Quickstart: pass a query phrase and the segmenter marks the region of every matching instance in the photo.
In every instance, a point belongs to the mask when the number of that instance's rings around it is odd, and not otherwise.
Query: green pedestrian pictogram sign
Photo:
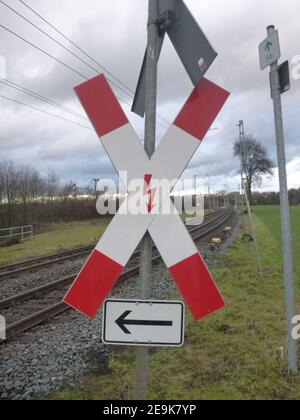
[[[265,46],[265,51],[271,52],[270,51],[272,46],[273,46],[272,42],[268,41]]]
[[[259,45],[260,61],[260,65],[262,70],[276,62],[280,57],[281,56],[280,49],[278,32],[274,30],[274,33],[267,38]]]

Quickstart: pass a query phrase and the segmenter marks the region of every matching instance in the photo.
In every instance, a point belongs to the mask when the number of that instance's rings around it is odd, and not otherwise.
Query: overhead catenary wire
[[[73,72],[86,80],[88,80],[88,78],[83,74],[77,70],[68,65],[58,58],[47,52],[35,44],[18,34],[14,31],[10,29],[2,24],[0,24],[0,28],[4,29],[12,35],[16,37],[34,48],[46,55],[50,58],[67,68]]]
[[[62,48],[64,49],[73,56],[87,66],[96,73],[98,73],[98,70],[94,67],[81,58],[81,57],[68,48],[41,28],[35,24],[16,10],[12,7],[10,6],[2,0],[0,0],[1,5],[2,4],[21,18],[39,31]],[[121,90],[122,92],[131,97],[131,94],[127,92],[127,88],[126,90],[123,88],[117,85],[115,82],[108,78],[108,81],[117,88]]]
[[[86,80],[90,80],[87,76],[75,69],[58,58],[49,53],[30,41],[18,34],[14,31],[8,28],[4,25],[0,23],[0,28],[1,28],[7,31],[11,34],[20,39],[34,48],[46,55],[50,58],[62,65],[81,77]],[[122,98],[121,99],[118,95],[117,97],[118,99],[125,104],[131,108],[131,104],[130,104]]]
[[[81,47],[66,35],[53,24],[25,2],[26,1],[20,0],[18,1],[45,23],[67,41],[74,47],[83,54],[103,71],[106,73],[125,89],[130,93],[126,94],[132,98],[134,97],[134,91],[131,89],[116,76],[109,70],[101,64]],[[158,115],[167,125],[171,125],[170,121],[159,112]],[[120,89],[114,82],[108,79],[113,85]],[[159,123],[159,125],[163,125]]]
[[[27,104],[16,99],[11,98],[7,96],[3,95],[0,94],[0,98],[4,99],[17,104],[42,113],[70,123],[92,131],[94,130],[92,128],[78,122],[70,120],[64,117],[60,116],[56,114],[50,113],[50,112],[39,108],[32,105]]]
[[[21,92],[32,97],[48,104],[68,113],[72,114],[72,115],[85,120],[88,121],[87,117],[69,108],[50,99],[24,87],[11,81],[7,79],[2,79],[4,80],[0,80],[0,83],[5,85],[6,86]]]
[[[66,40],[92,61],[100,68],[112,77],[127,90],[130,94],[126,92],[114,83],[112,80],[108,79],[114,86],[121,90],[129,96],[132,96],[133,92],[122,81],[112,74],[108,69],[103,66],[90,55],[68,37],[61,31],[26,3],[22,0],[18,1],[38,17],[50,27],[53,29]],[[63,48],[97,73],[97,69],[96,69],[72,51],[35,24],[25,17],[2,0],[0,0],[1,3],[27,22]],[[52,59],[58,62],[88,81],[88,77],[78,71],[51,54],[48,53],[41,48],[26,39],[3,25],[0,24],[1,27],[43,53],[47,55]],[[42,96],[35,92],[30,91],[25,88],[21,87],[16,84],[13,84],[27,91],[31,94],[38,96],[42,98]],[[131,108],[130,104],[122,98],[117,98]],[[160,118],[164,119],[169,124],[171,123],[164,116],[160,115]],[[51,102],[59,107],[65,107],[52,101]],[[164,128],[168,128],[159,122],[157,123]],[[210,164],[210,161],[204,162],[201,158],[202,163]],[[44,99],[48,102],[47,98]]]
[[[74,73],[81,77],[85,80],[89,80],[89,78],[85,75],[72,67],[58,58],[54,56],[32,42],[22,36],[18,34],[14,31],[8,28],[4,25],[0,23],[0,28],[4,29],[5,30],[11,34],[34,48],[60,64],[70,70]],[[120,101],[126,105],[131,109],[131,104],[122,98],[118,96],[116,96]],[[160,125],[164,128],[166,128],[165,126],[160,123],[157,123]]]
[[[115,87],[132,99],[134,94],[132,90],[125,85],[122,81],[115,76],[106,68],[93,58],[80,47],[75,43],[68,37],[60,31],[46,19],[38,13],[31,7],[24,2],[21,1],[21,3],[48,25],[53,29],[61,36],[69,42],[83,54],[96,64],[101,70],[108,74],[117,81],[117,83],[112,80],[106,76],[108,81]],[[56,39],[23,15],[18,11],[12,7],[2,0],[0,0],[0,3],[42,33],[54,42],[64,49],[74,57],[94,71],[97,75],[99,73],[98,69],[97,69],[86,61],[81,57]],[[170,121],[167,120],[164,116],[160,114],[159,116],[161,120],[164,120],[164,122],[158,123],[161,127],[166,128],[163,124],[170,125]],[[121,98],[117,98],[122,101],[131,108],[130,104]],[[79,72],[76,70],[77,74]]]
[[[61,36],[77,49],[99,67],[106,73],[112,77],[122,86],[126,89],[133,95],[134,93],[131,89],[126,86],[123,82],[110,72],[107,68],[102,65],[97,61],[89,54],[85,51],[77,44],[56,27],[40,14],[26,3],[22,0],[18,0],[22,4],[45,23],[54,30]]]
[[[103,66],[90,55],[68,37],[64,33],[58,29],[40,14],[22,0],[18,1],[48,25],[83,54],[96,65],[117,81],[125,89],[123,89],[108,78],[109,82],[119,89],[127,95],[131,97],[133,93],[131,89],[126,86],[123,82],[111,73],[108,69]],[[20,13],[7,4],[2,0],[0,0],[1,3],[24,20],[61,47],[63,48],[84,64],[97,73],[99,71],[93,66],[88,63],[56,39],[50,35],[44,30],[32,22]],[[27,40],[3,25],[0,26],[4,29],[45,54],[52,59],[79,75],[86,80],[89,80],[86,76],[61,60],[48,53],[41,48]],[[42,100],[42,95],[29,90],[11,82],[13,84],[21,89],[24,89],[24,93],[30,94],[34,97],[40,97]],[[208,160],[202,152],[200,163],[208,165],[216,165],[215,163]],[[63,110],[68,110],[64,106],[56,103],[50,100],[52,103],[48,102],[48,98],[44,98],[46,103],[56,105]],[[75,122],[65,119],[67,118],[60,117],[45,111],[44,113],[64,120],[75,124]],[[131,104],[123,99],[118,97],[118,99],[131,108]],[[171,123],[159,113],[160,118],[166,121],[167,125]],[[21,105],[29,107],[28,105],[16,100],[15,102]],[[91,129],[91,128],[78,123],[85,128]],[[42,112],[44,111],[37,108],[38,111]],[[165,128],[160,122],[157,123]],[[74,114],[76,116],[80,116],[78,115]]]

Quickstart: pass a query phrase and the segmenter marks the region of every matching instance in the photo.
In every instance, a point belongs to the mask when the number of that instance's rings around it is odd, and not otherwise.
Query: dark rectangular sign
[[[160,55],[164,39],[165,32],[167,32],[175,49],[181,60],[193,84],[196,86],[203,77],[217,56],[217,54],[194,18],[182,0],[160,0],[160,15],[162,19],[167,18],[171,15],[171,20],[165,24],[165,28],[161,27],[158,50]],[[146,67],[146,54],[145,57],[139,79],[133,104],[132,111],[143,117],[145,113]]]

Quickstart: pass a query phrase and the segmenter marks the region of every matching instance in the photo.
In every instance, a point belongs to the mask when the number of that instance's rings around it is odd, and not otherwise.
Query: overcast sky
[[[231,189],[237,189],[239,161],[232,157],[232,145],[238,134],[237,121],[244,119],[246,133],[257,137],[267,148],[272,159],[276,161],[273,109],[270,94],[268,70],[260,71],[257,45],[266,37],[266,27],[273,23],[280,31],[282,60],[289,59],[294,75],[299,77],[292,79],[291,90],[282,96],[284,112],[289,180],[290,187],[299,187],[300,168],[300,66],[293,65],[291,61],[300,55],[300,0],[205,0],[185,0],[188,6],[218,53],[218,57],[207,74],[208,78],[231,92],[231,97],[212,126],[219,129],[209,133],[185,174],[186,178],[196,173],[203,182],[209,174],[213,190],[223,189],[225,184]],[[58,28],[93,58],[133,91],[136,85],[146,44],[147,0],[24,0],[27,4]],[[0,160],[12,160],[18,164],[30,164],[46,175],[48,168],[53,168],[63,180],[73,179],[83,186],[88,186],[92,178],[113,176],[114,171],[94,132],[85,128],[52,117],[10,102],[0,97]],[[83,78],[0,27],[0,55],[6,58],[7,79],[84,115],[83,111],[73,91],[74,86],[84,82]],[[88,78],[102,72],[96,64],[83,55],[30,11],[18,0],[3,1],[85,59],[95,70],[88,67],[52,41],[0,2],[0,23],[38,46]],[[192,90],[192,85],[169,40],[166,40],[159,65],[159,114],[171,122]],[[0,94],[88,126],[89,122],[32,98],[0,83]],[[124,109],[141,139],[143,138],[143,120],[133,115],[127,105],[123,104]],[[277,189],[277,176],[272,179],[265,179],[262,186],[264,190]],[[164,135],[166,122],[159,117],[158,140]],[[112,86],[118,96],[131,104],[132,99],[116,87]]]

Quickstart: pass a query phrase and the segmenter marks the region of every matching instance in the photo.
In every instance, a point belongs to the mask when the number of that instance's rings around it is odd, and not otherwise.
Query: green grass
[[[200,322],[195,322],[188,313],[186,323],[186,343],[181,349],[152,349],[149,366],[149,399],[219,399],[262,399],[266,400],[283,399],[300,399],[300,376],[290,376],[287,371],[285,314],[284,309],[284,293],[280,255],[280,240],[278,216],[279,209],[275,207],[260,207],[254,209],[258,240],[262,256],[264,279],[258,277],[252,243],[238,240],[227,258],[226,267],[213,272],[227,303],[226,308]],[[134,366],[135,354],[133,349],[126,349],[110,361],[108,374],[100,376],[87,376],[79,383],[76,391],[66,388],[50,396],[50,399],[134,399]],[[300,240],[299,208],[292,210],[292,217],[295,251],[299,250]],[[300,262],[298,257],[295,261],[296,280],[299,285],[299,266]],[[297,291],[297,309],[300,314],[299,286]]]
[[[96,242],[107,226],[108,220],[99,218],[91,221],[67,223],[53,224],[47,226],[47,232],[37,235],[30,239],[20,244],[7,247],[0,248],[0,266],[3,265],[9,264],[26,259],[40,256],[71,249],[92,244]]]
[[[281,262],[281,244],[280,240],[281,236],[280,223],[280,210],[278,206],[270,206],[266,207],[262,206],[258,206],[254,208],[254,211],[257,215],[264,223],[268,229],[270,235],[278,245],[276,252],[275,249],[273,254],[277,256],[276,261]],[[300,252],[300,206],[296,207],[291,207],[290,213],[291,219],[293,254],[295,277],[297,283],[300,287],[300,262],[299,258]]]

